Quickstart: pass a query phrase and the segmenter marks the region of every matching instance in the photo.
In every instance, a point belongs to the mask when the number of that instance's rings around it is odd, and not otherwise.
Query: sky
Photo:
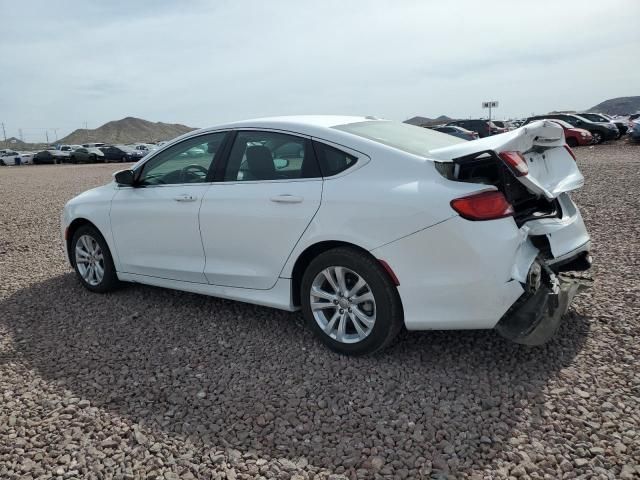
[[[503,119],[567,109],[585,109],[612,97],[640,95],[640,0],[579,1],[536,1],[324,0],[320,2],[293,0],[254,1],[198,0],[111,0],[0,0],[0,59],[0,122],[4,123],[7,137],[22,135],[25,141],[34,142],[67,134],[77,128],[95,128],[108,121],[131,116],[198,127],[254,117],[297,114],[341,114],[372,115],[400,121],[416,115],[466,118],[488,115],[481,107],[484,100],[500,101],[492,116]]]

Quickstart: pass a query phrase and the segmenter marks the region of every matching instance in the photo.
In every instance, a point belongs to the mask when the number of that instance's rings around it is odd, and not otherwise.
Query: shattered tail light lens
[[[506,164],[510,167],[515,176],[526,176],[528,173],[528,166],[525,159],[520,152],[514,151],[505,151],[507,152],[502,152],[498,155],[503,161]]]
[[[498,191],[484,191],[479,193],[455,199],[450,202],[451,207],[462,217],[468,220],[477,221],[498,219],[512,216],[514,212],[512,205],[506,199],[502,192]]]
[[[571,156],[575,162],[576,161],[577,161],[575,154],[571,148],[567,145],[565,143],[564,147]]]

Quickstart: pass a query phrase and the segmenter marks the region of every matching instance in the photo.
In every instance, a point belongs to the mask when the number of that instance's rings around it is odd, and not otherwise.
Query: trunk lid
[[[526,175],[515,177],[529,192],[550,200],[557,198],[562,193],[577,189],[584,185],[584,178],[579,170],[575,161],[565,146],[565,140],[563,128],[551,121],[536,121],[509,132],[451,146],[430,150],[428,156],[436,161],[461,165],[484,161],[492,157],[499,161],[497,155],[503,152],[520,152],[527,163],[528,171]]]

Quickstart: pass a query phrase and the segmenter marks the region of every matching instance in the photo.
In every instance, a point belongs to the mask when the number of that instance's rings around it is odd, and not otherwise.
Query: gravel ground
[[[576,150],[588,184],[576,195],[594,242],[593,289],[579,296],[555,339],[543,347],[531,348],[511,344],[491,332],[431,332],[403,334],[395,346],[375,358],[344,358],[324,349],[302,325],[301,315],[145,286],[131,286],[104,296],[89,293],[78,284],[62,255],[58,217],[65,200],[86,189],[106,182],[119,165],[13,167],[0,170],[0,478],[164,479],[191,478],[440,478],[640,478],[640,374],[637,332],[640,327],[639,273],[640,241],[640,147],[620,143]]]

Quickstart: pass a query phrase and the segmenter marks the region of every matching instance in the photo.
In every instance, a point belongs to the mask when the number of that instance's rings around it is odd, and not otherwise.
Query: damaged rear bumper
[[[591,258],[588,252],[584,251],[560,264],[551,266],[542,260],[538,259],[533,263],[527,277],[526,292],[504,315],[495,327],[502,336],[517,343],[528,345],[540,345],[545,343],[554,335],[560,324],[562,317],[568,310],[574,297],[581,291],[591,287],[591,280],[561,273],[568,270],[579,271],[587,270],[591,265]]]

